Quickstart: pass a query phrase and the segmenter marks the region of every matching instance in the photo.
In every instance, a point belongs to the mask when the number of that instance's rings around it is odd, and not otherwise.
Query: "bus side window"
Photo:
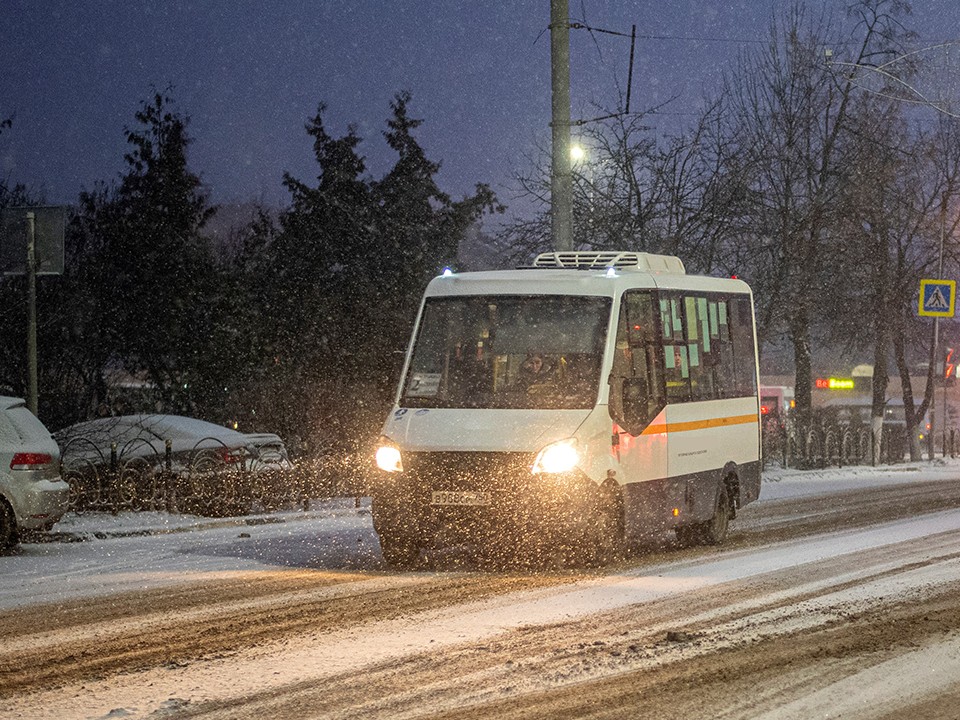
[[[676,403],[748,396],[756,393],[756,371],[753,334],[753,317],[749,296],[718,297],[708,293],[690,293],[682,295],[663,294],[660,301],[663,332],[666,391],[668,402]]]
[[[691,360],[700,360],[695,348],[693,354],[687,342],[683,319],[683,299],[677,295],[661,296],[660,305],[663,328],[664,373],[667,401],[671,403],[688,402],[691,398]]]
[[[660,334],[654,313],[654,300],[650,291],[633,291],[625,294],[621,303],[614,361],[610,379],[610,414],[623,428],[632,434],[638,434],[653,418],[663,405],[662,389],[662,373],[660,367]]]
[[[684,318],[691,393],[690,399],[694,401],[712,400],[717,398],[717,385],[714,375],[718,361],[714,339],[718,333],[712,337],[710,327],[710,313],[707,297],[698,295],[687,295],[683,297],[684,305]],[[716,325],[716,310],[714,306],[714,325]]]
[[[730,300],[731,322],[731,337],[733,348],[734,371],[737,395],[742,396],[755,395],[757,391],[756,382],[756,361],[753,330],[753,318],[749,297],[737,297]]]
[[[728,300],[721,299],[716,302],[716,322],[717,330],[716,337],[713,342],[717,356],[717,361],[715,378],[718,390],[718,398],[729,398],[738,396],[734,360],[734,354],[729,325]],[[713,312],[711,308],[711,324],[713,321]]]

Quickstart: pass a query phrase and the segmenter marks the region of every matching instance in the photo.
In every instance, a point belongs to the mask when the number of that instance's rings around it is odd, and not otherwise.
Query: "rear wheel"
[[[0,554],[9,552],[19,543],[19,537],[15,517],[12,509],[6,501],[0,499]]]
[[[730,498],[730,489],[725,482],[717,494],[717,498],[712,517],[708,521],[691,525],[685,525],[677,528],[677,540],[682,547],[691,547],[695,545],[720,545],[727,537],[727,532],[730,527],[730,519],[733,515],[733,503]]]
[[[733,508],[728,488],[725,483],[718,494],[714,516],[708,521],[699,526],[701,540],[704,544],[719,545],[724,541],[727,535]]]
[[[679,543],[682,547],[689,547],[699,545],[718,545],[723,543],[728,533],[730,519],[733,517],[733,507],[728,483],[723,483],[715,501],[715,510],[713,516],[706,522],[678,527],[675,532]]]

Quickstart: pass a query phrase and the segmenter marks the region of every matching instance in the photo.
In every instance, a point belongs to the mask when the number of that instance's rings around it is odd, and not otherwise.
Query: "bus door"
[[[670,514],[664,509],[673,507],[685,490],[671,481],[667,473],[668,447],[664,407],[660,333],[655,312],[655,299],[653,290],[635,290],[624,293],[620,304],[610,383],[609,408],[612,421],[612,451],[620,468],[618,479],[623,486],[627,532],[631,535],[649,535],[650,531],[670,527]]]

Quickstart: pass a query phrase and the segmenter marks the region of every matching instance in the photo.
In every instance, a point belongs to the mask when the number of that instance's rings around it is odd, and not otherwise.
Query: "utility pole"
[[[569,251],[573,249],[572,218],[572,182],[570,148],[570,63],[569,40],[569,0],[551,0],[551,24],[552,123],[551,218],[553,246],[555,251]]]
[[[21,206],[0,208],[0,275],[25,275],[27,317],[26,358],[27,378],[25,395],[28,408],[33,414],[38,415],[37,305],[37,288],[38,276],[62,274],[64,267],[65,208],[54,206]]]
[[[36,241],[35,213],[31,211],[26,213],[27,233],[27,256],[26,261],[28,316],[27,351],[28,359],[28,408],[34,415],[38,415],[37,340],[36,286],[37,270],[35,245]]]
[[[940,237],[938,259],[937,279],[942,279],[943,273],[943,259],[946,230],[946,217],[949,193],[947,189],[943,191],[940,212]],[[934,383],[929,409],[930,414],[929,445],[928,458],[932,461],[935,457],[936,419],[936,389]],[[931,364],[934,368],[933,377],[937,377],[937,364],[939,357],[939,316],[934,316],[933,338],[931,356]],[[946,428],[946,379],[942,377],[944,385],[944,439]]]

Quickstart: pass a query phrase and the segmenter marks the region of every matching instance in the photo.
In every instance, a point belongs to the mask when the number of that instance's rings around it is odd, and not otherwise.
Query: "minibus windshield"
[[[401,405],[408,407],[468,408],[522,408],[567,409],[593,407],[597,400],[600,371],[611,306],[610,298],[594,296],[518,295],[428,297],[403,387]]]

